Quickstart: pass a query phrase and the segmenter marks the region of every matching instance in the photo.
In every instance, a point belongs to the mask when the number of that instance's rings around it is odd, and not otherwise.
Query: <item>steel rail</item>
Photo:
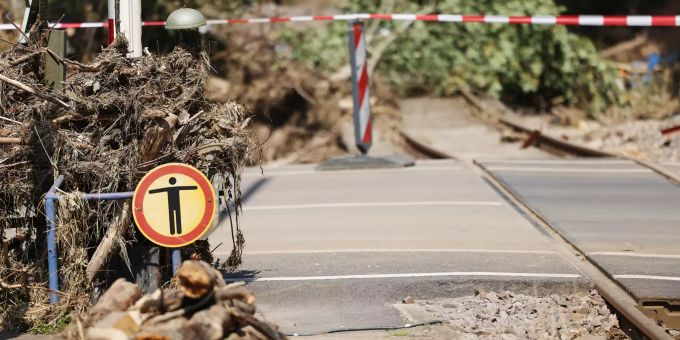
[[[522,125],[508,118],[501,118],[497,121],[502,124],[512,128],[517,131],[527,134],[535,140],[532,145],[550,152],[555,150],[581,157],[604,157],[625,159],[636,163],[643,167],[647,168],[664,177],[677,185],[680,185],[680,176],[651,162],[639,158],[610,151],[599,150],[567,141],[562,140],[544,133],[539,130],[533,129]]]
[[[557,230],[552,227],[547,219],[538,212],[528,206],[518,197],[498,178],[474,160],[472,169],[477,171],[491,185],[534,223],[547,233],[554,242],[558,245],[558,249],[565,259],[575,266],[583,275],[591,280],[599,294],[617,310],[624,317],[648,337],[652,339],[673,339],[661,326],[638,309],[638,302],[627,292],[579,249],[560,234]],[[622,157],[607,152],[591,149],[581,146],[577,146],[548,136],[550,142],[560,141],[551,145],[555,147],[566,147],[572,154],[576,152],[584,152],[592,157]],[[454,156],[428,146],[400,131],[401,136],[409,139],[409,144],[421,144],[417,149],[426,153],[430,150],[434,156],[439,157],[443,155],[455,159]],[[520,125],[512,125],[527,133],[534,130],[525,128]],[[593,156],[599,154],[603,156]]]
[[[509,200],[516,207],[548,234],[555,243],[559,245],[558,249],[571,264],[592,281],[598,293],[629,321],[650,339],[673,339],[670,335],[660,326],[638,308],[638,302],[617,283],[588,258],[580,249],[570,242],[551,225],[549,221],[539,212],[525,204],[506,184],[480,164],[475,161],[473,162],[484,178]]]

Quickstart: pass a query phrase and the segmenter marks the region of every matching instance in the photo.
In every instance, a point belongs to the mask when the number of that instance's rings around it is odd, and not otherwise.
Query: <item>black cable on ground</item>
[[[396,330],[432,325],[445,323],[441,320],[435,320],[433,321],[417,323],[408,323],[401,326],[390,326],[376,327],[356,328],[352,328],[334,329],[326,331],[315,333],[289,333],[285,336],[294,337],[315,336],[319,335],[337,333],[353,332],[366,331],[385,331]]]

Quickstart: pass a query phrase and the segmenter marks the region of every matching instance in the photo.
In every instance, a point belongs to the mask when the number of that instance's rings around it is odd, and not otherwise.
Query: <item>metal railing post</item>
[[[176,275],[178,269],[182,262],[182,258],[180,249],[179,248],[176,248],[172,249],[172,270],[173,276]]]
[[[56,230],[56,202],[59,198],[55,191],[60,187],[64,180],[64,176],[59,176],[54,183],[44,198],[46,219],[48,229],[46,238],[48,254],[48,276],[50,295],[50,303],[55,305],[59,300],[59,276],[57,243]],[[84,200],[119,200],[132,199],[134,192],[117,192],[115,193],[94,193],[84,194],[80,197]],[[172,272],[174,276],[182,262],[181,248],[171,248]]]
[[[55,201],[57,198],[55,193],[57,189],[62,183],[64,179],[64,176],[59,176],[55,181],[45,197],[46,220],[48,229],[47,232],[47,246],[48,250],[47,254],[48,258],[48,277],[50,293],[50,303],[54,304],[59,301],[58,290],[59,292],[58,267],[57,242],[56,239],[56,218]]]

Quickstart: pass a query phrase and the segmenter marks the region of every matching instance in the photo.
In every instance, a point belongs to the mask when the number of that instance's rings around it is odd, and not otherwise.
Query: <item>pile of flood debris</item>
[[[0,271],[0,322],[7,326],[44,324],[53,325],[61,323],[71,311],[84,312],[95,283],[106,284],[106,270],[111,259],[118,258],[130,268],[126,248],[137,239],[127,202],[79,200],[80,193],[131,192],[146,172],[159,165],[172,162],[186,163],[199,169],[219,186],[216,191],[227,207],[238,207],[228,215],[232,219],[233,251],[226,264],[230,268],[239,265],[244,239],[238,224],[240,200],[240,173],[249,152],[248,113],[244,107],[233,102],[212,103],[205,96],[205,84],[211,66],[205,52],[178,48],[166,55],[146,54],[140,58],[127,58],[127,43],[121,38],[97,56],[91,64],[84,64],[61,57],[46,47],[45,38],[40,36],[28,45],[15,45],[8,51],[0,54],[0,237],[3,242]],[[60,174],[66,178],[60,192],[57,228],[58,254],[62,279],[60,283],[61,308],[47,305],[46,225],[42,198]],[[66,78],[56,88],[45,80],[45,60],[52,60],[66,69]],[[191,249],[192,254],[182,254],[187,258],[197,254],[210,254],[210,249]]]
[[[279,332],[276,326],[256,317],[255,297],[240,283],[225,284],[220,273],[203,261],[185,261],[179,268],[176,278],[176,288],[158,289],[154,293],[143,296],[139,287],[122,279],[117,280],[91,310],[86,318],[78,321],[64,334],[69,338],[92,339],[192,339],[286,339],[285,335]]]

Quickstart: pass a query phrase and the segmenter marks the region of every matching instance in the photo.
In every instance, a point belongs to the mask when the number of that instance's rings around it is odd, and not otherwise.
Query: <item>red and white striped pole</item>
[[[364,24],[359,21],[354,21],[349,23],[349,44],[352,80],[355,132],[356,146],[365,156],[372,144],[372,121],[370,105],[369,77],[368,73],[366,51],[366,46],[364,34]]]
[[[116,37],[116,4],[117,0],[108,0],[108,40],[109,44],[113,43]]]

